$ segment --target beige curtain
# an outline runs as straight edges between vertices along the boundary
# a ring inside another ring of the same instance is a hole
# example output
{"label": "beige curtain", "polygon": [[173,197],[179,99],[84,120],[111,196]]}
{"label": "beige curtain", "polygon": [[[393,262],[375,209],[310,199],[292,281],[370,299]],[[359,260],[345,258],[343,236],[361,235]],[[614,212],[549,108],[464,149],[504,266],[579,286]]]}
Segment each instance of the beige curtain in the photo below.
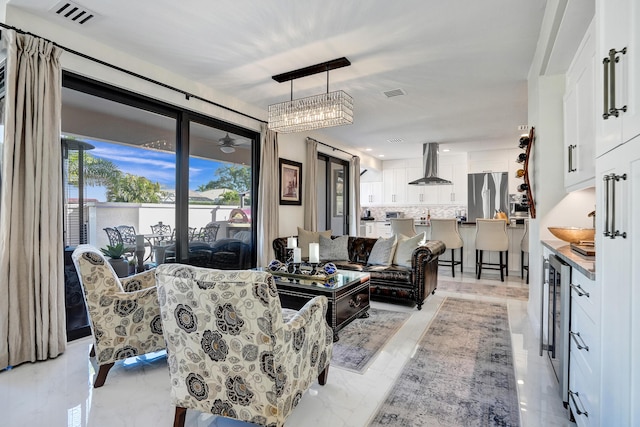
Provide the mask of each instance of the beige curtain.
{"label": "beige curtain", "polygon": [[66,349],[66,335],[64,304],[64,285],[62,207],[61,130],[61,68],[59,62],[61,51],[50,42],[31,36],[18,34],[12,30],[5,30],[2,35],[7,51],[6,76],[6,100],[4,116],[4,139],[0,223],[0,368],[56,357]]}
{"label": "beige curtain", "polygon": [[317,150],[318,142],[311,138],[307,137],[306,141],[307,147],[306,152],[304,190],[303,194],[304,204],[304,230],[316,231],[318,226],[318,205],[317,184],[318,148]]}
{"label": "beige curtain", "polygon": [[277,133],[267,128],[266,124],[261,124],[261,155],[258,192],[259,196],[258,200],[257,231],[257,260],[258,266],[267,266],[269,262],[275,258],[272,243],[275,238],[279,237],[279,161]]}
{"label": "beige curtain", "polygon": [[359,234],[360,219],[361,215],[360,196],[360,158],[357,156],[353,156],[350,161],[350,200],[351,200],[349,213],[350,217],[349,226],[349,234],[352,236],[358,236]]}

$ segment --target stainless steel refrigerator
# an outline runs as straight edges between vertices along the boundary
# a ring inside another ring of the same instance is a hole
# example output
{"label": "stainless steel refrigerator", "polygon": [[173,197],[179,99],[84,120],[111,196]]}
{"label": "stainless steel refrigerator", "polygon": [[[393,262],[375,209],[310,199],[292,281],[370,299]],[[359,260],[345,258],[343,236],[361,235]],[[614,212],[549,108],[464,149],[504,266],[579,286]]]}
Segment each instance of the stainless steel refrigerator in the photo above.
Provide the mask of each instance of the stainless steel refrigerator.
{"label": "stainless steel refrigerator", "polygon": [[478,218],[493,218],[498,209],[508,214],[509,210],[508,181],[508,176],[507,172],[488,172],[486,173],[480,173],[468,174],[468,210],[467,221],[473,222]]}

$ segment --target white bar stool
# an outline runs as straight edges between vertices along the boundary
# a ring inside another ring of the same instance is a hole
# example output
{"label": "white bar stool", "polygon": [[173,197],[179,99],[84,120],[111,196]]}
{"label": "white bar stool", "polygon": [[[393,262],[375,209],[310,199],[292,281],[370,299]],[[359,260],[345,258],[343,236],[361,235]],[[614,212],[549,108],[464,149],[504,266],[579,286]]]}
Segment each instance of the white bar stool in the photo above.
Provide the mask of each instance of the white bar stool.
{"label": "white bar stool", "polygon": [[[430,240],[438,240],[443,242],[447,249],[451,249],[451,261],[439,259],[439,265],[451,266],[452,276],[455,277],[455,265],[459,264],[461,273],[463,272],[463,241],[459,233],[458,226],[458,222],[456,218],[447,219],[431,219],[431,236]],[[460,261],[455,261],[455,250],[460,248]]]}
{"label": "white bar stool", "polygon": [[[500,219],[476,219],[476,264],[477,278],[480,279],[483,265],[490,266],[498,266],[496,267],[484,267],[488,269],[500,270],[501,281],[504,281],[504,269],[508,277],[508,251],[509,243],[506,229],[507,221]],[[483,252],[486,251],[495,251],[499,252],[499,263],[483,263]],[[506,259],[503,263],[503,253],[506,254]]]}
{"label": "white bar stool", "polygon": [[414,224],[414,218],[395,218],[390,220],[391,229],[393,234],[397,235],[401,234],[408,237],[414,237],[417,233]]}

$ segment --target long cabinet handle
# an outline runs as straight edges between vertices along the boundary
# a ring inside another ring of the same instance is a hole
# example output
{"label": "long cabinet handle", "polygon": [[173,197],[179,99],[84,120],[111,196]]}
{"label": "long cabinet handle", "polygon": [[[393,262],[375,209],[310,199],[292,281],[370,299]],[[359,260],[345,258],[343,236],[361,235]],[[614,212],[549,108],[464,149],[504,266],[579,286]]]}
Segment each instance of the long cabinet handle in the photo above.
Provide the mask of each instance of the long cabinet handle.
{"label": "long cabinet handle", "polygon": [[608,112],[610,116],[619,117],[619,111],[627,112],[627,107],[626,105],[621,108],[616,108],[615,95],[615,64],[620,61],[620,56],[617,56],[618,52],[624,55],[627,53],[627,49],[625,46],[622,50],[618,51],[614,49],[610,49],[609,54],[609,102],[610,100]]}
{"label": "long cabinet handle", "polygon": [[[569,331],[570,335],[576,344],[578,349],[581,350],[585,349],[583,350],[589,351],[589,348],[584,341],[579,332],[577,332]],[[578,341],[579,338],[581,342]]]}
{"label": "long cabinet handle", "polygon": [[611,236],[611,232],[609,227],[610,215],[610,175],[603,175],[604,198],[605,208],[604,228],[603,235],[607,237]]}
{"label": "long cabinet handle", "polygon": [[[584,411],[584,406],[581,401],[578,392],[574,392],[570,390],[569,391],[569,396],[573,402],[574,405],[576,409],[577,414],[580,415],[584,415],[588,418],[588,413],[585,409]],[[576,396],[580,402],[582,409],[579,405],[578,407],[578,401],[577,403]]]}
{"label": "long cabinet handle", "polygon": [[614,239],[617,237],[627,238],[627,233],[616,229],[615,221],[616,215],[616,184],[621,180],[627,180],[627,174],[617,175],[613,173],[603,176],[604,186],[605,218],[603,235]]}
{"label": "long cabinet handle", "polygon": [[603,74],[604,78],[603,87],[603,98],[604,102],[603,115],[603,119],[605,120],[609,118],[609,97],[608,92],[609,82],[609,78],[608,74],[609,70],[609,58],[605,57],[603,60]]}
{"label": "long cabinet handle", "polygon": [[616,185],[618,181],[627,179],[627,175],[626,173],[622,175],[611,174],[612,191],[611,192],[611,238],[619,237],[626,238],[628,234],[625,232],[621,232],[615,228],[616,206],[615,198],[616,190]]}
{"label": "long cabinet handle", "polygon": [[568,171],[569,173],[577,171],[575,167],[574,169],[573,159],[574,151],[577,147],[577,145],[571,145],[571,143],[568,147]]}
{"label": "long cabinet handle", "polygon": [[590,297],[590,294],[583,289],[580,284],[576,285],[570,282],[570,287],[577,292],[579,298],[580,297],[585,296],[588,298]]}

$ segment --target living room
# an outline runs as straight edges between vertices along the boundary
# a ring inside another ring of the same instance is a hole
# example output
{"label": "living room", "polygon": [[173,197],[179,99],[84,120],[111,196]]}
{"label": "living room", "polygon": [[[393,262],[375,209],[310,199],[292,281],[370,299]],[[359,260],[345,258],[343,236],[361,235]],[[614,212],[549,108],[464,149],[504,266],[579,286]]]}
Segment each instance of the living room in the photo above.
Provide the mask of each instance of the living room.
{"label": "living room", "polygon": [[[346,161],[357,154],[361,170],[384,170],[383,158],[400,162],[420,157],[422,143],[439,138],[441,128],[465,128],[464,114],[471,108],[487,122],[506,115],[509,129],[494,129],[494,134],[471,137],[453,133],[448,141],[451,147],[486,144],[483,149],[474,148],[474,158],[489,157],[498,150],[511,151],[521,134],[516,125],[535,126],[537,135],[532,171],[538,214],[531,222],[530,286],[511,274],[502,286],[494,274],[478,282],[469,272],[455,277],[463,284],[507,287],[526,293],[526,299],[484,297],[487,301],[504,303],[508,309],[511,340],[515,349],[513,356],[518,387],[520,425],[572,425],[567,418],[550,371],[543,358],[537,355],[538,331],[544,316],[540,314],[543,250],[540,241],[552,238],[546,227],[557,225],[590,226],[596,190],[591,189],[590,199],[579,201],[562,185],[564,146],[556,142],[563,139],[562,103],[565,81],[561,63],[567,68],[587,26],[593,16],[594,2],[580,7],[577,1],[548,1],[541,4],[521,3],[524,12],[510,23],[516,27],[527,21],[527,63],[520,80],[508,93],[513,105],[496,92],[492,103],[445,104],[440,108],[455,120],[438,116],[432,135],[409,136],[406,144],[388,145],[394,134],[383,134],[364,113],[373,101],[365,96],[356,98],[354,126],[360,126],[358,139],[340,131],[348,126],[277,135],[278,157],[302,164],[303,174],[309,167],[305,141],[310,138],[320,142],[317,152]],[[306,33],[292,16],[289,39],[273,51],[257,42],[250,29],[264,24],[243,21],[253,6],[224,4],[224,19],[246,29],[236,48],[226,47],[234,55],[252,57],[264,76],[245,79],[243,68],[226,71],[227,84],[245,85],[244,97],[236,98],[213,84],[216,74],[197,62],[180,64],[195,71],[193,76],[171,67],[168,61],[154,59],[152,53],[136,53],[69,24],[48,16],[50,5],[35,1],[20,0],[4,2],[0,21],[152,80],[145,80],[68,52],[61,56],[62,69],[225,122],[259,136],[268,104],[289,98],[289,88],[279,87],[280,95],[254,103],[248,93],[260,85],[279,85],[271,80],[271,75],[346,54],[353,62],[351,69],[370,77],[388,71],[388,63],[366,57],[372,34],[390,32],[386,24],[374,25],[362,33],[349,31],[351,25],[343,23],[346,39],[336,40],[324,30],[322,41],[298,45],[292,42]],[[7,412],[37,425],[52,416],[55,425],[114,425],[114,418],[122,425],[147,425],[170,422],[172,415],[165,361],[152,359],[142,364],[123,363],[115,367],[103,389],[90,388],[95,367],[87,362],[90,340],[69,342],[63,355],[49,361],[31,364],[29,374],[1,389]],[[391,337],[363,375],[333,368],[326,386],[313,385],[288,420],[288,425],[367,425],[377,413],[404,366],[410,359],[428,325],[436,318],[444,299],[465,298],[464,291],[447,289],[444,283],[439,291],[425,299],[422,309],[377,301],[371,303],[374,309],[410,313],[409,320]],[[269,235],[256,230],[257,266],[274,258],[271,243],[275,237],[295,236],[305,223],[306,209],[302,204],[277,205]],[[419,19],[382,2],[366,6],[314,4],[310,11],[328,21],[339,11],[353,18],[353,28],[368,27],[360,21],[371,16],[369,8],[390,7],[394,31],[402,33],[404,27],[420,27]],[[187,23],[198,14],[165,4],[152,7],[171,11],[167,25],[157,25],[155,37],[158,45],[174,35],[170,19]],[[292,98],[324,90],[324,74],[321,83],[298,81],[291,87]],[[155,20],[157,14],[137,4],[129,17],[121,19],[123,27],[136,28],[129,19]],[[490,18],[463,18],[464,11],[451,7],[460,17],[460,26],[477,26],[480,34],[492,25]],[[426,6],[416,4],[433,25],[445,15],[445,6],[430,3]],[[225,419],[215,420],[189,413],[187,425],[241,425]],[[343,70],[331,71],[331,89],[342,88],[355,78]],[[485,66],[492,71],[484,89],[494,89],[494,80],[499,80],[503,58]],[[416,65],[423,61],[424,51],[410,49],[398,54]],[[495,47],[508,56],[519,56],[521,52],[495,38]],[[469,39],[455,40],[460,50],[450,55],[472,55]],[[259,60],[254,52],[266,52],[280,62],[278,68]],[[377,93],[400,86],[401,77],[369,91]],[[101,13],[100,19],[114,19],[100,4],[82,4]],[[439,268],[439,282],[453,282],[449,269]],[[0,381],[27,368],[28,364],[0,373]],[[625,389],[633,396],[637,391],[635,370]],[[411,110],[419,110],[434,98],[412,101]],[[196,41],[201,52],[206,52],[214,38]],[[555,41],[574,40],[563,50],[552,50]],[[355,44],[363,50],[353,56],[341,49]],[[184,94],[158,85],[154,81],[184,90]],[[130,390],[137,399],[122,399],[125,390]],[[46,401],[48,406],[38,409],[28,405]],[[473,10],[469,14],[486,17],[489,12]],[[224,62],[225,58],[209,58],[210,64]],[[299,6],[281,5],[279,12]],[[492,6],[496,8],[506,6],[497,0]],[[278,36],[283,27],[268,32]],[[576,34],[565,37],[574,25]],[[423,86],[439,85],[423,80]],[[279,17],[267,13],[262,19]],[[471,90],[461,84],[459,92]],[[630,342],[637,342],[635,329]],[[293,57],[283,58],[288,50]],[[212,16],[220,11],[207,10]],[[315,55],[301,53],[315,50]]]}

